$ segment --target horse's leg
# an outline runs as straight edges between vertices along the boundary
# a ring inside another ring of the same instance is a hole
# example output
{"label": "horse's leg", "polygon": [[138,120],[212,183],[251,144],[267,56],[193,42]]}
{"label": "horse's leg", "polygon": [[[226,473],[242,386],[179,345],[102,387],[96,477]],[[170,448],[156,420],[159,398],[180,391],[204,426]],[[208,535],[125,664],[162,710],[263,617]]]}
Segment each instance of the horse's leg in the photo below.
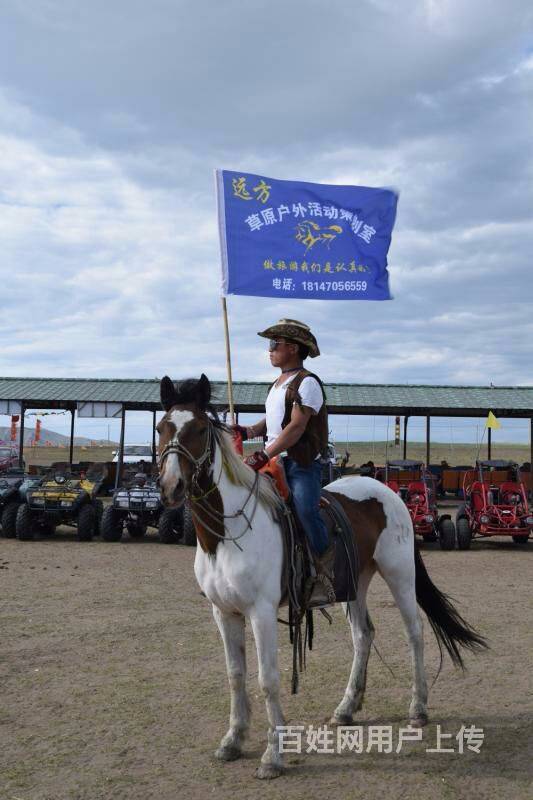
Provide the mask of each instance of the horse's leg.
{"label": "horse's leg", "polygon": [[357,595],[357,600],[342,604],[350,625],[354,650],[354,656],[350,675],[343,699],[334,712],[330,722],[341,725],[351,725],[353,721],[353,713],[359,710],[362,706],[366,684],[367,667],[371,644],[374,637],[374,628],[368,614],[366,599],[367,591],[374,572],[366,571],[359,576]]}
{"label": "horse's leg", "polygon": [[222,612],[218,607],[213,606],[213,615],[220,631],[223,640],[225,651],[227,672],[230,688],[231,701],[230,712],[230,726],[228,731],[222,739],[214,755],[219,759],[229,761],[239,758],[242,750],[242,743],[249,725],[250,707],[246,691],[245,621],[243,616]]}
{"label": "horse's leg", "polygon": [[277,608],[263,604],[252,611],[250,618],[256,644],[259,670],[259,683],[265,698],[269,726],[267,747],[261,759],[261,764],[257,771],[257,777],[263,779],[270,779],[278,777],[283,772],[283,760],[279,748],[279,734],[278,727],[284,726],[285,722],[279,699],[279,689],[280,679],[278,666],[277,637]]}
{"label": "horse's leg", "polygon": [[423,627],[417,604],[415,588],[415,567],[413,555],[413,543],[411,539],[399,548],[397,542],[390,544],[380,541],[374,557],[378,566],[380,573],[388,585],[402,616],[407,634],[411,653],[413,672],[412,698],[409,710],[410,724],[415,727],[422,727],[428,723],[427,704],[428,692],[424,664],[424,652]]}

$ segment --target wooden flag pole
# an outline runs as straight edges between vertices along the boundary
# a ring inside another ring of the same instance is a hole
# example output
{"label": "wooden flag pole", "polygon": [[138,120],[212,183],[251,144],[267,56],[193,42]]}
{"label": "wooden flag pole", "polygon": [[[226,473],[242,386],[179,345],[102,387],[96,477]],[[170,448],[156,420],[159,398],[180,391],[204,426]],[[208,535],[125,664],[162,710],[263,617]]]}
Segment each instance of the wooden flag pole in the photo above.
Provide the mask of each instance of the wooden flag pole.
{"label": "wooden flag pole", "polygon": [[235,424],[234,404],[232,378],[230,342],[229,335],[229,330],[227,310],[226,297],[222,296],[222,303],[224,326],[225,335],[226,355],[227,378],[228,384],[228,391],[229,409],[231,424]]}

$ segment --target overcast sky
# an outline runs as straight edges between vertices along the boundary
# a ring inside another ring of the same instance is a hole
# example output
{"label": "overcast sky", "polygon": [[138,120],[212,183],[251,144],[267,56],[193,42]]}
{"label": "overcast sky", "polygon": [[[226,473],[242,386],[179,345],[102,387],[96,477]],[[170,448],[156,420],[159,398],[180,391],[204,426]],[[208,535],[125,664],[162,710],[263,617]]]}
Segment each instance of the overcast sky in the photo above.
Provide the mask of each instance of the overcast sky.
{"label": "overcast sky", "polygon": [[235,169],[286,179],[397,187],[401,196],[389,259],[393,302],[276,301],[242,297],[228,298],[235,380],[271,379],[264,343],[255,333],[282,315],[302,319],[313,327],[324,355],[312,364],[325,381],[511,385],[532,383],[533,290],[532,285],[533,219],[532,163],[533,10],[530,0],[356,0],[240,0],[236,1],[124,0],[3,0],[0,30],[0,261],[2,293],[0,374],[16,376],[140,377],[206,375],[219,380],[225,377],[213,168]]}

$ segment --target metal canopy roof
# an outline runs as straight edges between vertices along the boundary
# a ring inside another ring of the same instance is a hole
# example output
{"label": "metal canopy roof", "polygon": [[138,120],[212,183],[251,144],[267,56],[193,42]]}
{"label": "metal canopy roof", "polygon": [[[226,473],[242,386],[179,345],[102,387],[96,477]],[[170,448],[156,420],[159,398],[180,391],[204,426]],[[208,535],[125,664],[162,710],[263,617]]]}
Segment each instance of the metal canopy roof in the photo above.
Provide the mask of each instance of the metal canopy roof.
{"label": "metal canopy roof", "polygon": [[[359,414],[466,417],[483,417],[491,410],[497,417],[533,417],[533,387],[487,387],[374,384],[330,384],[325,385],[329,412],[333,414]],[[78,402],[109,402],[122,403],[127,410],[160,410],[158,379],[68,379],[42,378],[0,378],[0,400],[22,401],[26,408],[75,408]],[[262,413],[270,383],[235,382],[233,387],[236,411]],[[212,382],[213,399],[216,407],[223,409],[228,407],[226,382]]]}

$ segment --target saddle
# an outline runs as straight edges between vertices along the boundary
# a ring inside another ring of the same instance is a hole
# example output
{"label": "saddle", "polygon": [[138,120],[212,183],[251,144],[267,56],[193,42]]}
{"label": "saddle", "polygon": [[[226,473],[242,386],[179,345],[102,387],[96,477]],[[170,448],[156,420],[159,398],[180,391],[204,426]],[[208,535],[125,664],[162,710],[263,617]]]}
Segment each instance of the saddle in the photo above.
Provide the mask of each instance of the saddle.
{"label": "saddle", "polygon": [[[280,606],[288,606],[288,621],[277,619],[288,625],[293,652],[291,691],[297,694],[299,682],[299,672],[305,669],[305,650],[312,650],[314,629],[312,608],[318,608],[331,624],[332,619],[323,606],[333,602],[350,601],[356,599],[359,567],[357,551],[350,523],[341,505],[330,492],[322,490],[319,512],[328,532],[328,548],[325,555],[328,561],[328,571],[332,578],[334,597],[324,602],[324,593],[318,585],[320,580],[309,545],[307,536],[291,502],[290,491],[280,459],[274,458],[260,471],[272,479],[282,500],[281,509],[278,520],[281,526],[284,549],[284,565],[282,570]],[[305,621],[305,631],[302,636],[302,625]],[[318,596],[321,602],[315,602]]]}
{"label": "saddle", "polygon": [[[291,599],[296,608],[300,608],[302,613],[312,608],[325,605],[324,600],[316,601],[313,596],[313,585],[317,579],[317,571],[306,533],[291,501],[290,492],[283,466],[282,460],[275,457],[260,471],[273,480],[278,493],[283,500],[282,530],[284,535],[285,555],[285,569],[283,570],[282,605],[286,604]],[[358,569],[358,558],[351,525],[341,505],[330,492],[322,489],[319,512],[320,516],[325,525],[328,536],[328,545],[327,552],[335,598],[332,602],[347,602],[356,598]]]}

